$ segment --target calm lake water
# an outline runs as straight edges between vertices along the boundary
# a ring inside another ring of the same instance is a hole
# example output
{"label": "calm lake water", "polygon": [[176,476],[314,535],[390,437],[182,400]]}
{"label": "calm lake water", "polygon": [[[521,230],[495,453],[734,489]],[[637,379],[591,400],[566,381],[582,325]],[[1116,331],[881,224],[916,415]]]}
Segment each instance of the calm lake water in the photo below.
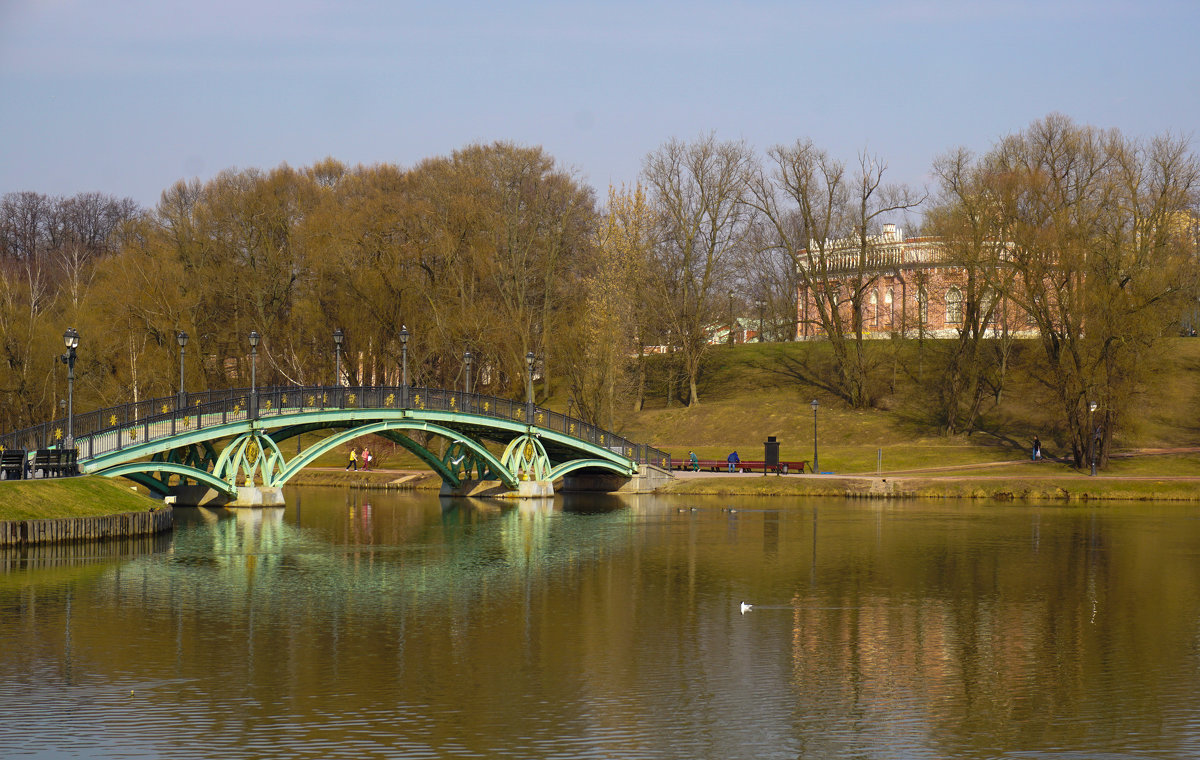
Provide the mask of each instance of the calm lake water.
{"label": "calm lake water", "polygon": [[560,499],[552,508],[334,489],[291,489],[286,509],[251,511],[180,510],[175,534],[155,540],[0,555],[0,757],[243,758],[257,757],[770,758],[1171,758],[1200,756],[1200,520],[1194,507],[1163,505],[1076,507],[946,502],[855,502],[782,499]]}

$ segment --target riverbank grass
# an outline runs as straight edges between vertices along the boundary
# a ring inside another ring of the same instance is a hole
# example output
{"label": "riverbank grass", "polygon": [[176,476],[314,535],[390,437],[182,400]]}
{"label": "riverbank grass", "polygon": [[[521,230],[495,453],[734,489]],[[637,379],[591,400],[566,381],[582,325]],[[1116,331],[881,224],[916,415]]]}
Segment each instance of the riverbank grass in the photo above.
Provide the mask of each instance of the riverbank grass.
{"label": "riverbank grass", "polygon": [[0,520],[17,520],[104,516],[130,512],[143,512],[162,504],[130,488],[126,482],[98,476],[79,476],[81,477],[37,480],[0,481]]}
{"label": "riverbank grass", "polygon": [[1048,477],[897,477],[886,474],[882,477],[821,477],[793,476],[750,478],[721,476],[679,479],[668,484],[661,492],[667,494],[732,496],[736,495],[859,498],[925,498],[1013,500],[1070,502],[1093,501],[1173,501],[1200,502],[1200,484],[1193,480],[1078,476]]}

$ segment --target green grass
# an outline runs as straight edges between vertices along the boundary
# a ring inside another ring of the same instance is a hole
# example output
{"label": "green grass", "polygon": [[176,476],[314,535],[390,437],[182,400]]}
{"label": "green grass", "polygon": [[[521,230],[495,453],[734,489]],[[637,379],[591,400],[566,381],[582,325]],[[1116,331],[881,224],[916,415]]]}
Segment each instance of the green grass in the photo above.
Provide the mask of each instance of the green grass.
{"label": "green grass", "polygon": [[[702,459],[723,459],[735,448],[743,460],[761,460],[766,436],[775,435],[781,444],[780,456],[786,461],[813,459],[813,398],[819,401],[817,420],[821,471],[840,473],[875,473],[877,450],[882,449],[884,471],[1027,460],[1031,437],[1038,434],[1048,455],[1069,455],[1069,439],[1061,429],[1053,397],[1038,377],[1041,371],[1041,346],[1027,340],[1016,347],[1000,401],[986,403],[976,431],[969,435],[944,436],[933,413],[936,392],[931,386],[940,344],[931,340],[920,355],[914,341],[903,345],[892,360],[886,340],[869,345],[880,379],[875,408],[855,411],[826,390],[801,381],[791,367],[829,360],[827,343],[753,344],[714,348],[705,364],[698,406],[668,405],[659,387],[640,413],[625,412],[617,431],[632,439],[648,442],[683,460],[691,449]],[[1115,452],[1200,445],[1200,339],[1173,338],[1165,341],[1154,362],[1147,386],[1134,398],[1129,413],[1114,436]],[[1200,474],[1200,455],[1138,456],[1131,459],[1114,458],[1105,471],[1114,474]],[[1020,463],[1011,470],[984,469],[980,474],[1020,474]],[[1048,463],[1029,463],[1036,473],[1045,473]],[[1064,465],[1060,466],[1064,474],[1078,472]]]}
{"label": "green grass", "polygon": [[[884,478],[809,478],[802,476],[747,478],[696,478],[672,481],[664,491],[671,494],[714,495],[804,496],[881,498],[885,497],[930,498],[978,498],[996,500],[1104,501],[1155,500],[1200,501],[1200,482],[1163,480],[1123,480],[1101,477],[1093,478],[1077,474],[1063,478],[977,477],[950,476],[935,478],[888,477]],[[880,489],[886,479],[893,490]]]}
{"label": "green grass", "polygon": [[16,520],[95,516],[144,511],[161,503],[132,490],[126,481],[94,476],[83,476],[74,478],[10,481],[0,482],[0,520]]}

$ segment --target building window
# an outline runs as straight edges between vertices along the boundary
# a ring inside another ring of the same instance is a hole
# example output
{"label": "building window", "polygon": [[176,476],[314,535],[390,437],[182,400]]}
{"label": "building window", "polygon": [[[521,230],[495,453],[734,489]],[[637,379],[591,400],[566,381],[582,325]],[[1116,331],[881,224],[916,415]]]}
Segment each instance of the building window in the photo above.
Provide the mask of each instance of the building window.
{"label": "building window", "polygon": [[945,303],[946,315],[945,320],[947,324],[961,324],[963,320],[962,303],[962,295],[960,290],[956,287],[951,287],[947,292],[945,298]]}
{"label": "building window", "polygon": [[886,326],[890,328],[894,326],[894,313],[893,309],[894,295],[894,289],[889,287],[885,293],[884,301],[885,311],[885,320]]}
{"label": "building window", "polygon": [[924,326],[928,324],[928,294],[923,286],[918,289],[917,299],[918,311],[917,317],[919,325]]}
{"label": "building window", "polygon": [[872,290],[869,300],[870,309],[869,324],[878,327],[878,298],[876,292]]}

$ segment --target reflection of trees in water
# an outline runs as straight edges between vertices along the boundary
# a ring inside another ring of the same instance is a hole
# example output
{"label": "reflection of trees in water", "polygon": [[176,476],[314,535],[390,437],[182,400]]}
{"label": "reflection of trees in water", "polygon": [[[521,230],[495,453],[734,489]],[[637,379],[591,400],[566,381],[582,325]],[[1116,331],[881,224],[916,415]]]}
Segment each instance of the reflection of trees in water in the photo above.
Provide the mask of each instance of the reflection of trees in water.
{"label": "reflection of trees in water", "polygon": [[1174,518],[1161,522],[1138,515],[1139,506],[1110,510],[996,508],[996,516],[973,509],[961,517],[941,515],[935,521],[905,514],[878,514],[875,530],[829,539],[844,526],[826,525],[815,566],[822,581],[816,585],[798,584],[791,601],[793,683],[801,697],[796,713],[852,715],[857,726],[885,733],[906,721],[929,722],[949,756],[969,756],[982,734],[999,746],[1075,746],[1094,738],[1095,724],[1077,718],[1102,713],[1112,737],[1131,735],[1161,708],[1162,695],[1181,696],[1175,673],[1194,672],[1200,578],[1187,552],[1163,551],[1164,545],[1200,541],[1200,527]]}

